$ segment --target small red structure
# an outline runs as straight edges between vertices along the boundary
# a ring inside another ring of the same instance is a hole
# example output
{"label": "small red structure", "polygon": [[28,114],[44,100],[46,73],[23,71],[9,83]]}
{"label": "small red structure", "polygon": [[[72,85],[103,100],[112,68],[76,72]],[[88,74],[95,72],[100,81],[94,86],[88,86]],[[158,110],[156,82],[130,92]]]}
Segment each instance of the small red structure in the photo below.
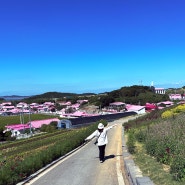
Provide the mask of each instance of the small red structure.
{"label": "small red structure", "polygon": [[148,110],[148,111],[157,109],[157,105],[156,105],[152,103],[146,103],[145,105],[145,109]]}

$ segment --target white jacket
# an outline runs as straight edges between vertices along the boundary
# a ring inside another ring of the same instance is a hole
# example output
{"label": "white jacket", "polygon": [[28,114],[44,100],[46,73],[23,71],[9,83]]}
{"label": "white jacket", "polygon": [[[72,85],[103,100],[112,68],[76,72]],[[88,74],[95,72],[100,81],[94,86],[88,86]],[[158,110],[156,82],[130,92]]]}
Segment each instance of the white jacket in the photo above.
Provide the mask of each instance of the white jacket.
{"label": "white jacket", "polygon": [[109,126],[109,127],[104,128],[102,132],[97,131],[99,130],[94,131],[91,135],[86,138],[85,140],[89,140],[95,137],[99,138],[98,139],[98,141],[97,145],[99,146],[106,145],[108,143],[107,132],[109,129],[113,128],[113,126]]}

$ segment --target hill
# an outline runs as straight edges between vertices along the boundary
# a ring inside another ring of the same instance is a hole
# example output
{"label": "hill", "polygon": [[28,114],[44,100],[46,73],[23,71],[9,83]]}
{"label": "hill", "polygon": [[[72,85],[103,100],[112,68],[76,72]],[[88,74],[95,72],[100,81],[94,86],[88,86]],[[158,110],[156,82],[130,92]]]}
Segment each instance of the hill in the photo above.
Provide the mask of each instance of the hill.
{"label": "hill", "polygon": [[25,102],[36,102],[40,103],[38,102],[51,101],[56,102],[56,100],[64,100],[64,99],[66,100],[76,98],[82,96],[82,97],[86,96],[90,96],[95,95],[97,94],[91,93],[78,94],[76,93],[70,93],[54,92],[47,92],[43,94],[42,94],[29,97],[24,99]]}
{"label": "hill", "polygon": [[89,93],[85,93],[81,94],[73,93],[53,92],[47,92],[43,94],[33,96],[24,98],[25,99],[21,100],[27,103],[34,103],[32,102],[39,103],[43,103],[47,101],[55,102],[60,101],[70,101],[73,103],[80,99],[87,99],[91,105],[100,106],[102,107],[110,105],[108,104],[117,101],[124,102],[128,104],[134,104],[145,105],[146,102],[153,103],[157,103],[157,102],[169,100],[169,98],[167,94],[163,95],[157,94],[154,91],[154,87],[133,85],[135,86],[123,87],[121,88],[110,92],[100,93],[102,94]]}

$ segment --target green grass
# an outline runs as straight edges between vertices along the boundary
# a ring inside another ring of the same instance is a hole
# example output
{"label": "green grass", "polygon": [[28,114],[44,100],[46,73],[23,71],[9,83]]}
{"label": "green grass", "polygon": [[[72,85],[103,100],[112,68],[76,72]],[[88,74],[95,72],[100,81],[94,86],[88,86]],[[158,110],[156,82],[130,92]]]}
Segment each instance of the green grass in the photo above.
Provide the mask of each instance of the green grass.
{"label": "green grass", "polygon": [[139,166],[139,167],[142,172],[143,176],[148,176],[153,181],[155,185],[184,185],[185,183],[185,182],[181,182],[175,181],[170,173],[170,171],[169,166],[161,164],[160,163],[156,161],[156,159],[146,154],[146,152],[144,148],[141,144],[137,143],[136,146],[136,152],[133,156],[133,159],[136,165]]}

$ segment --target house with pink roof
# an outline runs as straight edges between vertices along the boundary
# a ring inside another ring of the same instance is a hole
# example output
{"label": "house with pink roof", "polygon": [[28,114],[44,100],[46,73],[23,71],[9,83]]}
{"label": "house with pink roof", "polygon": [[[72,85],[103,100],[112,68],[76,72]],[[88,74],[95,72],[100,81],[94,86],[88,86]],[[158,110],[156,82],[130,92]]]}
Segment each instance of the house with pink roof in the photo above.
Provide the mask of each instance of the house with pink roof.
{"label": "house with pink roof", "polygon": [[54,106],[54,103],[52,102],[45,102],[44,105],[50,106]]}
{"label": "house with pink roof", "polygon": [[0,105],[4,106],[2,105],[12,105],[12,103],[10,102],[4,102]]}
{"label": "house with pink roof", "polygon": [[24,134],[25,129],[30,129],[30,125],[26,124],[15,124],[13,125],[5,126],[6,130],[3,131],[4,133],[8,131],[11,131],[12,135],[11,134],[12,137],[22,135],[20,134]]}
{"label": "house with pink roof", "polygon": [[79,108],[81,104],[77,103],[76,104],[72,104],[70,107],[77,109],[75,110],[79,109]]}
{"label": "house with pink roof", "polygon": [[9,115],[15,115],[20,113],[22,111],[14,106],[10,105],[3,105],[2,107],[1,105],[0,111],[0,115],[6,116]]}
{"label": "house with pink roof", "polygon": [[19,114],[20,112],[20,110],[16,108],[12,109],[10,112],[13,114]]}
{"label": "house with pink roof", "polygon": [[138,114],[142,114],[146,113],[145,108],[145,106],[135,105],[130,104],[126,104],[126,108],[128,112],[134,111],[135,112]]}
{"label": "house with pink roof", "polygon": [[122,110],[125,110],[126,106],[126,104],[122,102],[114,102],[109,104],[109,108],[107,109],[115,110],[119,112]]}
{"label": "house with pink roof", "polygon": [[89,114],[85,112],[81,111],[77,111],[73,113],[70,113],[62,114],[61,118],[62,116],[65,117],[73,117],[71,118],[80,117],[85,117],[96,116],[100,114]]}
{"label": "house with pink roof", "polygon": [[183,100],[185,97],[185,96],[183,96],[180,94],[170,94],[169,96],[170,100]]}
{"label": "house with pink roof", "polygon": [[38,106],[40,104],[36,103],[31,103],[30,106]]}
{"label": "house with pink roof", "polygon": [[16,106],[16,107],[21,109],[24,108],[28,108],[28,104],[23,102],[19,102]]}
{"label": "house with pink roof", "polygon": [[6,126],[5,125],[6,130],[2,131],[5,133],[6,131],[10,131],[12,132],[12,136],[18,136],[22,134],[23,134],[25,129],[31,129],[29,128],[37,129],[41,128],[41,126],[45,124],[45,125],[49,125],[50,123],[54,121],[57,122],[60,120],[57,118],[50,118],[52,119],[38,120],[32,121],[25,124],[14,124]]}
{"label": "house with pink roof", "polygon": [[53,122],[57,122],[60,120],[57,118],[53,118],[51,119],[39,120],[31,121],[31,127],[36,128],[40,128],[43,124],[48,125],[52,122],[55,121]]}
{"label": "house with pink roof", "polygon": [[170,101],[165,101],[157,103],[157,105],[158,107],[163,104],[164,105],[166,106],[164,107],[168,107],[174,105],[174,102]]}
{"label": "house with pink roof", "polygon": [[71,102],[69,101],[65,102],[59,102],[60,105],[65,106],[70,106],[71,104]]}
{"label": "house with pink roof", "polygon": [[87,100],[77,100],[77,103],[81,104],[86,103],[89,101]]}
{"label": "house with pink roof", "polygon": [[15,107],[16,106],[12,106],[4,105],[6,106],[2,106],[2,108],[4,111],[8,111],[14,109]]}

